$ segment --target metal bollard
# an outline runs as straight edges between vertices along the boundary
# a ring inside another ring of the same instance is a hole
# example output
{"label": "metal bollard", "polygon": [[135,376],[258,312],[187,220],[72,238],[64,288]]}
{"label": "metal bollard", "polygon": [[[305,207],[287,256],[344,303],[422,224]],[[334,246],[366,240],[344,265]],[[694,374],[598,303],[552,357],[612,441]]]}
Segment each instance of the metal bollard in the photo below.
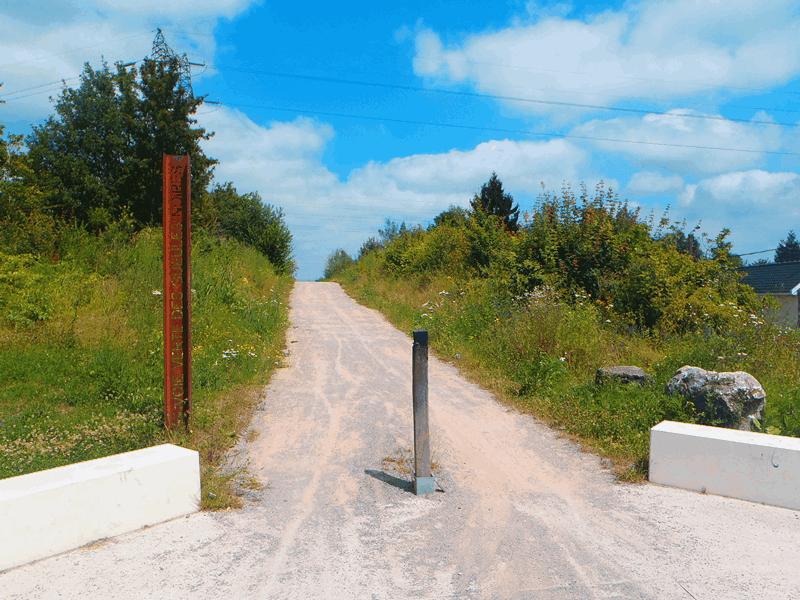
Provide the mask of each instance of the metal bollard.
{"label": "metal bollard", "polygon": [[415,464],[414,493],[417,495],[435,492],[435,482],[431,472],[431,457],[428,406],[428,332],[424,330],[414,331],[414,340],[412,354],[412,401],[413,407]]}

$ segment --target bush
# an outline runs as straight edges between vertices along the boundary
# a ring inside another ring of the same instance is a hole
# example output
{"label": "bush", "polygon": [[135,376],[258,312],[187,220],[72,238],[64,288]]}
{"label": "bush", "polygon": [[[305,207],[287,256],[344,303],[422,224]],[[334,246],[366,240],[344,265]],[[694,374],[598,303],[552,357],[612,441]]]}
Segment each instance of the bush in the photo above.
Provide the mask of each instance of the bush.
{"label": "bush", "polygon": [[[716,371],[746,370],[760,380],[769,397],[762,422],[763,431],[800,436],[800,333],[773,328],[760,317],[763,304],[750,287],[740,284],[724,230],[706,252],[699,252],[693,237],[662,233],[666,218],[657,229],[600,185],[591,199],[584,187],[577,199],[567,186],[559,196],[543,194],[517,235],[508,231],[499,218],[474,210],[463,221],[440,218],[425,231],[386,226],[383,251],[363,253],[356,264],[335,274],[354,298],[385,313],[402,330],[428,329],[431,347],[522,408],[581,437],[583,441],[615,460],[624,478],[640,478],[647,467],[648,429],[663,419],[694,422],[709,420],[680,398],[667,396],[663,388],[679,367],[689,364]],[[637,365],[652,373],[656,385],[648,388],[618,385],[594,386],[594,375],[599,366]]]}
{"label": "bush", "polygon": [[61,260],[56,263],[30,255],[0,255],[0,478],[6,477],[171,441],[200,450],[204,468],[218,461],[239,430],[251,399],[242,387],[262,384],[278,363],[286,324],[286,298],[292,279],[277,275],[268,260],[258,251],[237,242],[200,234],[194,238],[192,264],[194,294],[192,306],[193,411],[191,432],[164,432],[161,421],[163,402],[162,280],[161,229],[145,229],[132,236],[109,233],[97,236],[77,228],[63,240]]}
{"label": "bush", "polygon": [[342,271],[343,271],[355,263],[354,259],[342,249],[337,249],[330,254],[326,262],[326,266],[323,275],[323,279],[330,279]]}
{"label": "bush", "polygon": [[370,237],[363,243],[359,250],[358,257],[359,260],[369,253],[386,249],[383,243],[375,237]]}
{"label": "bush", "polygon": [[212,229],[219,234],[236,240],[256,249],[268,258],[278,273],[292,275],[296,270],[296,263],[292,255],[292,235],[284,221],[284,216],[281,209],[268,204],[264,204],[258,193],[239,194],[229,181],[224,185],[217,185],[204,200],[205,221],[215,225]]}

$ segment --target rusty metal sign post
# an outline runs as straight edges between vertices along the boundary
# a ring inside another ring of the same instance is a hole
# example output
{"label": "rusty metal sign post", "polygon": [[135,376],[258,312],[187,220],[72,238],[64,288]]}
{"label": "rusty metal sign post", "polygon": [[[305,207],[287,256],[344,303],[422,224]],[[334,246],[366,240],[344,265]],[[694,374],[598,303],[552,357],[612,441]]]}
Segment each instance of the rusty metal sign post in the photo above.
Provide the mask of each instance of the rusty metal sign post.
{"label": "rusty metal sign post", "polygon": [[164,315],[163,319],[164,341],[164,387],[165,399],[164,424],[169,429],[174,429],[181,423],[187,427],[192,404],[191,383],[191,189],[190,156],[163,155],[163,271],[164,275],[163,294]]}
{"label": "rusty metal sign post", "polygon": [[412,395],[414,430],[414,451],[415,455],[414,482],[414,493],[418,495],[431,493],[435,492],[435,483],[431,470],[431,451],[429,427],[428,400],[428,331],[424,330],[413,331],[412,368]]}

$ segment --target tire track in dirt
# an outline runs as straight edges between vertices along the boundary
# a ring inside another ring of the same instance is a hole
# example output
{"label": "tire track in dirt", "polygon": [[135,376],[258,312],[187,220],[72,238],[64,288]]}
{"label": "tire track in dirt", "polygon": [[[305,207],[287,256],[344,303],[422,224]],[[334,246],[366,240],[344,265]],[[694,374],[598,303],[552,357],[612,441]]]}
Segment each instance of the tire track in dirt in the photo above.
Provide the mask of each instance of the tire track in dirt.
{"label": "tire track in dirt", "polygon": [[432,446],[439,469],[435,474],[445,492],[418,498],[410,493],[410,476],[397,461],[409,456],[412,440],[411,389],[411,340],[374,311],[356,305],[336,284],[298,282],[292,294],[286,367],[276,372],[251,426],[259,437],[238,447],[254,474],[268,486],[240,512],[196,514],[0,574],[0,598],[119,598],[366,599],[527,599],[548,600],[600,598],[667,599],[800,598],[800,513],[746,502],[648,485],[617,484],[601,462],[532,419],[496,402],[491,395],[461,378],[455,368],[431,357],[429,364]]}

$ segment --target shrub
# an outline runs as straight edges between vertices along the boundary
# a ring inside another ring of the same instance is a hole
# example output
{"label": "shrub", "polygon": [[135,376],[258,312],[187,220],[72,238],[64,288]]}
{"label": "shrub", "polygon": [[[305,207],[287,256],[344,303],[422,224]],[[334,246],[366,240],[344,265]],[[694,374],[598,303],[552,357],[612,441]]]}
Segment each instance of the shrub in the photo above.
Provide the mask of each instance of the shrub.
{"label": "shrub", "polygon": [[296,270],[296,263],[292,255],[292,235],[284,221],[284,216],[281,209],[264,203],[258,193],[239,194],[229,181],[224,185],[217,185],[204,201],[206,214],[205,219],[216,224],[216,233],[232,238],[256,249],[268,258],[278,273],[292,275]]}
{"label": "shrub", "polygon": [[337,274],[352,265],[355,261],[346,251],[340,248],[332,252],[327,259],[323,277],[323,279],[330,279]]}

